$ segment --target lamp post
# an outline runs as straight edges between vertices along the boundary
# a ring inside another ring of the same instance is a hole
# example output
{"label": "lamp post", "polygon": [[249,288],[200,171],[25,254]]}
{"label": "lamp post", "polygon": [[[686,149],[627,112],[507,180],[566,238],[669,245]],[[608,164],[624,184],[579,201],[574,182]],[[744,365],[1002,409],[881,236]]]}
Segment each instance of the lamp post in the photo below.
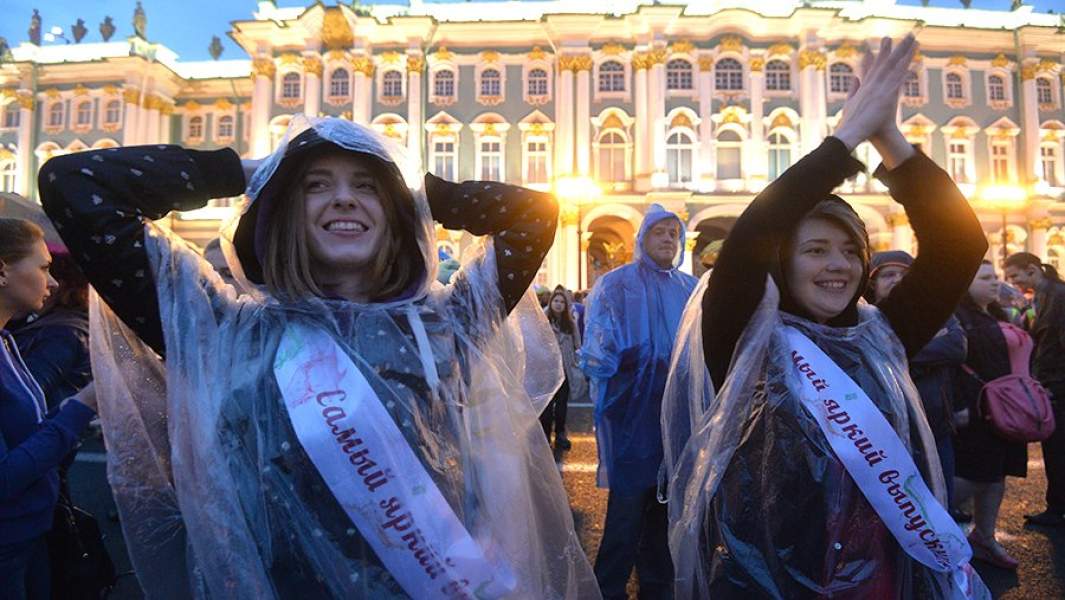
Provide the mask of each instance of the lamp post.
{"label": "lamp post", "polygon": [[1024,209],[1028,203],[1028,194],[1026,188],[1020,186],[1002,185],[991,185],[983,188],[979,193],[980,200],[999,212],[1001,216],[1001,258],[1003,268],[1008,255],[1008,217],[1011,212]]}
{"label": "lamp post", "polygon": [[581,208],[583,203],[593,201],[601,196],[601,189],[595,180],[589,177],[579,176],[567,176],[556,179],[554,183],[555,193],[560,203],[561,215],[563,224],[570,222],[575,223],[577,227],[577,278],[576,287],[581,288],[583,283],[582,246],[584,242],[584,233],[582,229]]}

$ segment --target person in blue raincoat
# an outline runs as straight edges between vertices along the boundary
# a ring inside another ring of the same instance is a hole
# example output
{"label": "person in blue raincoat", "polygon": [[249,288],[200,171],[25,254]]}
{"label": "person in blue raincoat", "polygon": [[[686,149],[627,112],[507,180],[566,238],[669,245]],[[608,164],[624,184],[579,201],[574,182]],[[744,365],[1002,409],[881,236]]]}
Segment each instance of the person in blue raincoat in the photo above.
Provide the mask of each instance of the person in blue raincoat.
{"label": "person in blue raincoat", "polygon": [[653,203],[640,226],[633,261],[606,274],[597,281],[588,300],[586,335],[582,349],[582,368],[589,378],[595,415],[599,462],[597,484],[610,489],[603,537],[595,563],[595,571],[604,599],[626,598],[626,584],[635,565],[640,583],[640,598],[671,598],[672,570],[667,541],[667,509],[657,500],[656,487],[663,451],[660,424],[661,400],[669,369],[670,355],[683,309],[698,280],[678,269],[683,257],[685,230],[679,216]]}

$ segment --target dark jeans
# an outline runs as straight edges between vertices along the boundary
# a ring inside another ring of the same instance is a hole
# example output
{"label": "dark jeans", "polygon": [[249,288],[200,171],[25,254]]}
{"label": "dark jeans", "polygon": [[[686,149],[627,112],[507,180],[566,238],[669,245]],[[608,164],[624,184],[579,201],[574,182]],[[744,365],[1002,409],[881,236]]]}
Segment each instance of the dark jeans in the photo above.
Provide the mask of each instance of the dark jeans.
{"label": "dark jeans", "polygon": [[1052,397],[1056,426],[1052,435],[1041,443],[1047,481],[1046,502],[1048,511],[1060,514],[1065,514],[1065,383],[1057,383],[1047,386]]}
{"label": "dark jeans", "polygon": [[566,437],[566,417],[570,392],[568,377],[562,384],[552,399],[546,406],[540,417],[540,421],[549,442],[551,441],[552,430],[554,430],[556,440]]}
{"label": "dark jeans", "polygon": [[43,536],[34,539],[13,544],[0,544],[0,600],[49,600],[51,595],[49,554],[45,537]]}
{"label": "dark jeans", "polygon": [[672,598],[673,568],[668,546],[668,515],[667,506],[658,502],[656,493],[657,489],[653,487],[634,494],[621,494],[610,489],[603,536],[595,562],[595,572],[604,600],[626,599],[626,584],[635,566],[639,582],[639,600],[668,600]]}

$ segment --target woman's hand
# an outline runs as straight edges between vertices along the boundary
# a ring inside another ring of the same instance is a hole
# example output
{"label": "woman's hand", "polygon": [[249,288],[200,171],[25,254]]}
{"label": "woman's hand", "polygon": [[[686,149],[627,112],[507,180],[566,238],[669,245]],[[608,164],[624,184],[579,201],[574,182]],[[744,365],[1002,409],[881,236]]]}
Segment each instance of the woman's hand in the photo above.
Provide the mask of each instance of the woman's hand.
{"label": "woman's hand", "polygon": [[94,382],[91,382],[70,398],[76,400],[89,408],[98,414],[98,403],[95,391]]}
{"label": "woman's hand", "polygon": [[[834,135],[851,151],[864,140],[872,141],[880,153],[882,145],[893,160],[900,151],[899,140],[905,143],[895,124],[900,89],[908,73],[916,45],[915,37],[910,33],[894,49],[891,38],[882,38],[879,53],[874,57],[868,53],[863,63],[863,80],[854,79],[849,97],[844,105],[842,120]],[[885,156],[885,164],[889,169],[893,166]]]}

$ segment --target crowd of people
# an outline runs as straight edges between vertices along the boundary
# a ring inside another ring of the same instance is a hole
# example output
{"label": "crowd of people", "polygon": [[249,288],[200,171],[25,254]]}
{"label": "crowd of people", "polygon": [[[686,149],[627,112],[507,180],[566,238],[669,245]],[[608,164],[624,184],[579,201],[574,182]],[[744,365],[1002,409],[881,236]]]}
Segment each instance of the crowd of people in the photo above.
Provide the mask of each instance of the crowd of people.
{"label": "crowd of people", "polygon": [[[1065,526],[1065,283],[1034,254],[1009,255],[1000,281],[978,220],[949,176],[903,137],[895,124],[899,92],[917,44],[910,36],[868,53],[835,133],[761,192],[738,219],[701,281],[681,271],[686,232],[682,218],[658,204],[649,207],[636,237],[633,261],[599,277],[591,291],[529,290],[555,235],[559,207],[551,195],[495,182],[458,183],[412,174],[401,149],[364,127],[339,119],[297,119],[274,154],[262,161],[242,160],[231,150],[200,151],[167,145],[100,150],[52,158],[39,172],[42,203],[65,245],[46,244],[42,228],[27,221],[0,218],[0,600],[50,598],[57,566],[47,544],[58,506],[70,497],[62,482],[80,437],[97,414],[109,449],[109,478],[137,579],[148,595],[172,597],[626,598],[634,572],[641,598],[988,598],[970,559],[1016,570],[1018,562],[994,536],[1007,478],[1026,476],[1028,442],[1041,441],[1048,482],[1045,510],[1025,518],[1038,526]],[[566,415],[572,402],[593,403],[600,486],[609,489],[601,544],[592,561],[581,549],[556,459],[571,448]],[[906,211],[921,247],[916,258],[903,249],[873,253],[862,218],[832,190],[864,167],[850,153],[868,140],[884,160],[875,173]],[[151,221],[244,192],[249,203],[203,254]],[[434,223],[482,239],[462,263],[437,251]]]}

